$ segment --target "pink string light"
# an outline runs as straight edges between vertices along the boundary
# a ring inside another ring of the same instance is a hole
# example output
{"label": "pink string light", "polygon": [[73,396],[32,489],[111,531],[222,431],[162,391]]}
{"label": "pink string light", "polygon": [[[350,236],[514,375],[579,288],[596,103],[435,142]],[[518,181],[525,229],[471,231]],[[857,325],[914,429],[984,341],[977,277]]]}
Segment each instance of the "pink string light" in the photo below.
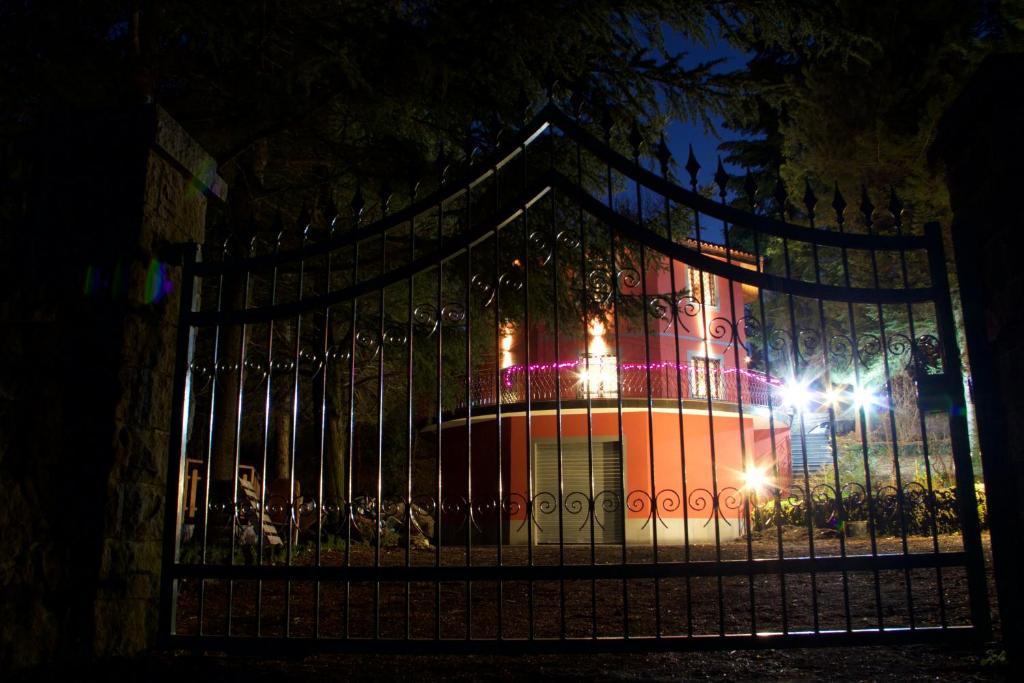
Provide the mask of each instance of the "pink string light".
{"label": "pink string light", "polygon": [[[527,371],[531,374],[549,372],[553,370],[574,369],[583,372],[587,366],[586,360],[575,360],[544,363],[533,363],[528,366],[520,364],[513,365],[503,369],[505,388],[513,388],[513,375]],[[702,366],[668,361],[658,361],[650,363],[627,362],[619,363],[618,367],[620,371],[640,370],[645,372],[670,369],[686,373],[691,369],[702,370]],[[723,376],[736,373],[745,378],[775,387],[781,387],[785,384],[781,379],[753,370],[741,368],[726,368],[719,371]]]}

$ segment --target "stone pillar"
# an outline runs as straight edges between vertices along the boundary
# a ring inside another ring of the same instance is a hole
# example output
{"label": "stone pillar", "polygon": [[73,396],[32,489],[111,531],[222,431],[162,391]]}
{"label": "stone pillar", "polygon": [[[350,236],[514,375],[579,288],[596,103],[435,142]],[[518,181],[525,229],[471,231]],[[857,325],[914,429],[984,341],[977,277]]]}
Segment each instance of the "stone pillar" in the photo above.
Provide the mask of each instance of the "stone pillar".
{"label": "stone pillar", "polygon": [[208,196],[225,199],[226,186],[217,175],[215,163],[165,111],[156,108],[152,144],[146,155],[141,224],[138,239],[139,252],[129,271],[126,295],[134,307],[123,319],[121,352],[118,364],[118,399],[114,407],[112,439],[113,462],[106,484],[106,514],[101,545],[95,615],[94,652],[99,655],[135,653],[154,644],[158,614],[169,435],[175,357],[180,269],[160,259],[162,250],[168,259],[175,254],[170,244],[203,241]]}
{"label": "stone pillar", "polygon": [[213,161],[164,110],[149,108],[62,117],[42,123],[9,154],[20,162],[18,176],[1,188],[0,218],[13,218],[13,229],[0,235],[0,319],[8,354],[0,366],[0,525],[5,530],[0,570],[0,669],[85,657],[132,654],[152,645],[156,640],[168,441],[180,272],[174,261],[176,243],[203,241],[208,201],[227,196]]}
{"label": "stone pillar", "polygon": [[1024,528],[1024,395],[1020,381],[1024,375],[1024,275],[1019,244],[1024,226],[1024,205],[1018,196],[1024,183],[1024,135],[1024,106],[1013,95],[1024,81],[1024,54],[1005,54],[988,57],[963,92],[944,116],[931,155],[944,164],[954,216],[952,234],[963,305],[964,321],[987,498],[992,547],[1003,638],[1014,667],[1021,667],[1024,625],[1019,616],[1024,608],[1024,562],[1017,551]]}

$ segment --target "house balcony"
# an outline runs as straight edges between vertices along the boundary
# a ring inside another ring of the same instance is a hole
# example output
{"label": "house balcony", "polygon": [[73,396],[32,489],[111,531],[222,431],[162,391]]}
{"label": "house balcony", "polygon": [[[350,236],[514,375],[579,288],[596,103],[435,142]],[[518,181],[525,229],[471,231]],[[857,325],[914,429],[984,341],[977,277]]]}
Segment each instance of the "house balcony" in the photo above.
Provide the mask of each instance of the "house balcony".
{"label": "house balcony", "polygon": [[[709,367],[698,361],[690,364],[665,361],[648,363],[626,362],[618,363],[614,356],[600,356],[560,362],[536,363],[527,366],[516,364],[496,371],[493,365],[480,368],[469,385],[473,408],[492,406],[496,403],[496,384],[500,385],[500,401],[502,406],[525,404],[528,390],[531,403],[541,402],[595,400],[674,400],[705,402],[710,398],[712,402],[764,407],[781,405],[782,380],[748,369]],[[465,399],[459,401],[458,408],[465,410]]]}

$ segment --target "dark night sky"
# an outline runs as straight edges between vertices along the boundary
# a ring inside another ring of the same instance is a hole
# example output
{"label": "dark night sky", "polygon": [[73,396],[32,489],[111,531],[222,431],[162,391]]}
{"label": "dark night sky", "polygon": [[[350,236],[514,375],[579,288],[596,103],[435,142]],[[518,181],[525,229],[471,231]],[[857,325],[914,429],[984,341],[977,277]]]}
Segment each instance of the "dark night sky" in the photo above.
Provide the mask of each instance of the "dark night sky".
{"label": "dark night sky", "polygon": [[[675,160],[677,179],[688,188],[687,175],[683,168],[688,156],[688,146],[692,145],[695,156],[701,166],[698,176],[700,186],[710,184],[716,168],[719,143],[739,138],[739,134],[724,128],[721,116],[711,113],[709,117],[712,130],[707,129],[702,121],[672,120],[666,130],[666,141]],[[715,72],[722,73],[745,69],[749,56],[728,43],[719,33],[715,24],[709,21],[708,32],[711,37],[708,45],[703,45],[677,32],[666,29],[664,34],[668,51],[673,54],[685,51],[687,55],[683,63],[691,66],[721,58],[725,60],[715,67]],[[702,238],[716,242],[722,242],[721,226],[705,216]],[[727,172],[734,176],[741,175],[746,171],[722,160]]]}
{"label": "dark night sky", "polygon": [[[724,130],[720,116],[711,115],[714,132],[706,131],[702,123],[693,121],[673,121],[666,130],[667,142],[679,166],[685,163],[687,156],[687,145],[692,144],[697,160],[702,164],[701,181],[709,181],[717,160],[717,147],[720,142],[739,137],[735,132]],[[710,23],[709,30],[715,37],[709,46],[703,46],[675,32],[665,31],[666,43],[670,52],[686,51],[688,55],[686,62],[692,65],[717,59],[726,60],[714,68],[716,72],[723,73],[745,68],[749,56],[736,48],[720,37],[714,25]],[[725,164],[726,170],[733,174],[741,174],[743,169]]]}

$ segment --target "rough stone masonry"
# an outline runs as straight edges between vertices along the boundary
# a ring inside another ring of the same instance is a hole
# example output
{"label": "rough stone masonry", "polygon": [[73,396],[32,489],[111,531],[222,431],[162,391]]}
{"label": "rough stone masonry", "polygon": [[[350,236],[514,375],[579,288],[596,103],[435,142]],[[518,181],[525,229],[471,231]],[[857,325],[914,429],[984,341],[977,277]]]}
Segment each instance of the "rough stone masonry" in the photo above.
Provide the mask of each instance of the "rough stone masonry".
{"label": "rough stone masonry", "polygon": [[37,136],[3,152],[17,163],[1,193],[10,228],[0,233],[0,319],[5,359],[0,368],[0,523],[4,533],[0,558],[0,671],[59,660],[135,653],[152,645],[156,639],[169,429],[180,270],[174,262],[175,244],[203,241],[208,201],[227,195],[213,161],[164,110],[151,107],[66,116],[39,126]]}

